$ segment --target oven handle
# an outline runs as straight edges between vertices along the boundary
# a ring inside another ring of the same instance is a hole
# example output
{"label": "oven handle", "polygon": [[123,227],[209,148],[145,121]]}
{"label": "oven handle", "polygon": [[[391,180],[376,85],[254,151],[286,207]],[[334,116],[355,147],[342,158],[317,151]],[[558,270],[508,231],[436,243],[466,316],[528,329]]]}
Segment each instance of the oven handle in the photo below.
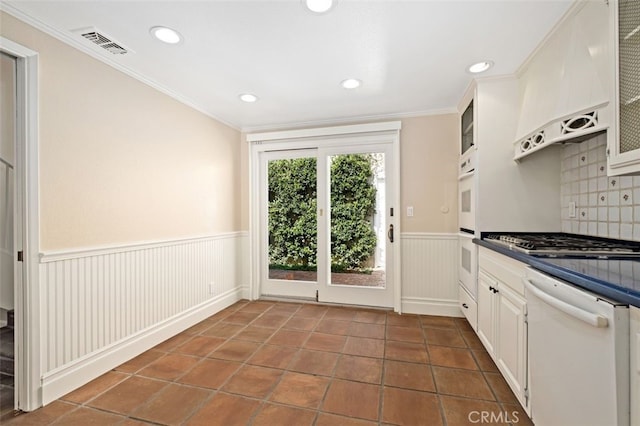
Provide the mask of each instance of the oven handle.
{"label": "oven handle", "polygon": [[470,171],[458,176],[458,180],[460,181],[472,176],[475,174],[475,170],[471,170],[473,171]]}
{"label": "oven handle", "polygon": [[527,278],[523,278],[522,281],[526,289],[549,305],[565,313],[594,327],[600,328],[604,328],[608,327],[608,319],[600,315],[587,311],[556,298],[543,291],[533,283],[533,281]]}

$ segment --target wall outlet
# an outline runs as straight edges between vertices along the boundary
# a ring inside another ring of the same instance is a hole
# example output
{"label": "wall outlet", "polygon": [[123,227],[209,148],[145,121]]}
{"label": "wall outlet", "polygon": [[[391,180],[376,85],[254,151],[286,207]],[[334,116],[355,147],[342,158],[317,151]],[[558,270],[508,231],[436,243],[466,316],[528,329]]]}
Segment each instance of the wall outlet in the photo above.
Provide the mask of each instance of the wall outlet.
{"label": "wall outlet", "polygon": [[414,208],[413,206],[409,206],[408,208],[407,206],[407,217],[413,217],[414,215]]}
{"label": "wall outlet", "polygon": [[215,294],[215,286],[214,282],[210,282],[209,287],[209,294]]}
{"label": "wall outlet", "polygon": [[569,217],[571,218],[575,218],[576,216],[576,202],[574,201],[570,202],[569,203],[569,207],[568,205],[569,211]]}

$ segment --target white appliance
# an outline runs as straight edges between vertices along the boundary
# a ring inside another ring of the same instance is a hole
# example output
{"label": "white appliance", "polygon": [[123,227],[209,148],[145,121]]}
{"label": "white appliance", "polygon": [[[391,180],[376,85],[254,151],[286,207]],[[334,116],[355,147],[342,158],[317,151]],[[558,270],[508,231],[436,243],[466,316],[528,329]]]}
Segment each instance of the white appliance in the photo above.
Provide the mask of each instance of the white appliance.
{"label": "white appliance", "polygon": [[471,171],[464,174],[459,177],[458,189],[459,195],[458,203],[459,223],[460,230],[472,233],[475,229],[475,184],[474,171]]}
{"label": "white appliance", "polygon": [[526,276],[523,280],[528,314],[528,341],[530,384],[530,403],[532,420],[538,426],[621,426],[629,424],[629,310],[627,305],[617,303],[530,268],[528,268]]}
{"label": "white appliance", "polygon": [[474,234],[460,233],[458,234],[459,240],[459,252],[458,267],[459,271],[458,275],[460,283],[474,300],[477,300],[477,257],[478,259],[477,247],[473,242]]}

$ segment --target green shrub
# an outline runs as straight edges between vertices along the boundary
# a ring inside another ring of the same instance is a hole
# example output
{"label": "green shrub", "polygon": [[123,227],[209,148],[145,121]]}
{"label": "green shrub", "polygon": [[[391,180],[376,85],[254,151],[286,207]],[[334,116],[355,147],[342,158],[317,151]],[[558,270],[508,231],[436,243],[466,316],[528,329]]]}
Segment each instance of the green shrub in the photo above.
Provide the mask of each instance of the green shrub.
{"label": "green shrub", "polygon": [[[300,159],[279,160],[269,163],[269,260],[272,267],[298,268],[307,270],[316,265],[317,240],[316,219],[317,202],[316,175],[316,161],[313,157]],[[365,262],[374,254],[377,242],[371,223],[375,207],[376,190],[373,183],[375,159],[370,155],[349,154],[334,157],[331,166],[331,235],[332,271],[362,270],[365,266]]]}

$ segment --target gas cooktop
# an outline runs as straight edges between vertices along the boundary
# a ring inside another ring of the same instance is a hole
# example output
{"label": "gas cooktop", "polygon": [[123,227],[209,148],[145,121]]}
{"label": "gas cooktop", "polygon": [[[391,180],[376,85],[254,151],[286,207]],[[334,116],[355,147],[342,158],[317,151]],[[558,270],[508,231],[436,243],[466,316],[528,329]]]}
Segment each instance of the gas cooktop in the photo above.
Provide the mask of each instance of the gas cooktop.
{"label": "gas cooktop", "polygon": [[554,257],[568,256],[573,257],[632,258],[640,258],[640,243],[628,241],[607,239],[562,233],[539,233],[523,234],[515,233],[513,234],[489,234],[483,237],[484,240],[497,244],[509,247],[511,249],[532,255]]}

